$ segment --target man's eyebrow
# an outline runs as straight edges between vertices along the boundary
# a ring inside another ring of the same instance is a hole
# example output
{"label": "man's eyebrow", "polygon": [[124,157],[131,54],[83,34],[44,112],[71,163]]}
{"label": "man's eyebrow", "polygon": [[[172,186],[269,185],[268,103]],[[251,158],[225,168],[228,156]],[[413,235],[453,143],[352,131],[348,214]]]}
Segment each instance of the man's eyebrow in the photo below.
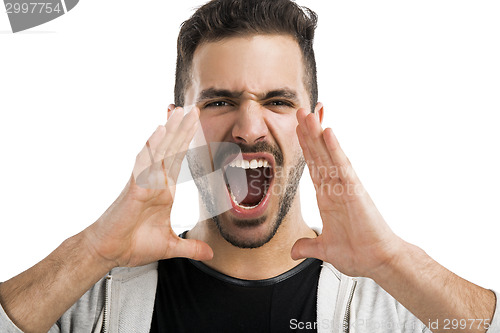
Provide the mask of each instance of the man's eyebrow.
{"label": "man's eyebrow", "polygon": [[[238,92],[225,89],[208,88],[202,91],[199,95],[197,99],[197,104],[205,100],[217,98],[221,98],[239,99],[243,94],[242,90]],[[266,100],[278,97],[289,99],[294,101],[298,101],[298,97],[296,92],[293,89],[284,88],[270,91],[259,96],[259,99]]]}
{"label": "man's eyebrow", "polygon": [[274,90],[270,91],[265,94],[264,100],[270,99],[278,97],[289,99],[294,101],[298,101],[297,93],[293,90],[289,89],[277,89],[279,90]]}
{"label": "man's eyebrow", "polygon": [[224,89],[220,89],[210,88],[205,90],[204,90],[200,93],[198,97],[197,102],[198,103],[204,100],[223,97],[227,98],[236,99],[240,98],[243,93],[241,92],[235,92],[228,90]]}

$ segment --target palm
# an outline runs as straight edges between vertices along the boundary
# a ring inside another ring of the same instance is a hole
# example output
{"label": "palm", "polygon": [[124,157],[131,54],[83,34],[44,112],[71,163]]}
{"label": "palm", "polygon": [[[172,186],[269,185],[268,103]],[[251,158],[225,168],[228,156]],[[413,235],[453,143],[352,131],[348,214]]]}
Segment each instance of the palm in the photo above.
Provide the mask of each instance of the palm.
{"label": "palm", "polygon": [[325,221],[323,231],[323,238],[328,241],[323,243],[323,247],[325,258],[334,258],[333,261],[339,270],[351,276],[361,276],[377,268],[378,263],[377,259],[377,255],[385,250],[387,236],[391,234],[383,219],[366,193],[363,195],[358,195],[348,200],[339,200],[335,197],[323,195],[318,198],[318,204],[322,220]]}
{"label": "palm", "polygon": [[99,255],[105,259],[114,261],[116,266],[135,266],[142,265],[165,258],[181,256],[207,259],[212,256],[211,249],[204,243],[198,241],[182,240],[175,234],[171,227],[170,216],[175,194],[175,184],[180,168],[182,160],[196,129],[197,113],[191,112],[183,118],[181,111],[171,116],[165,126],[160,126],[151,137],[142,151],[138,154],[131,178],[118,198],[95,224],[89,227],[91,245]]}
{"label": "palm", "polygon": [[303,150],[316,191],[318,205],[323,223],[323,230],[321,235],[315,239],[298,241],[293,252],[295,257],[313,256],[331,263],[344,273],[353,276],[367,276],[384,264],[386,256],[397,242],[397,238],[387,225],[360,182],[346,157],[340,148],[331,129],[322,130],[318,120],[312,115],[307,116],[302,110],[298,112],[299,125],[297,132],[301,146]]}

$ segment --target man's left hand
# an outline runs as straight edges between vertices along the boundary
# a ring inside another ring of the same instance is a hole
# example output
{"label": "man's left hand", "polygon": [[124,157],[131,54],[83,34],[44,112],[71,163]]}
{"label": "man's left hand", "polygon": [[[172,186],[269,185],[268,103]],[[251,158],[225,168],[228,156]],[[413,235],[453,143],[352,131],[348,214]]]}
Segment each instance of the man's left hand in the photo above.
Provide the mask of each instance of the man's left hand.
{"label": "man's left hand", "polygon": [[342,150],[331,128],[322,129],[317,113],[309,113],[303,109],[297,111],[298,124],[297,133],[309,170],[315,189],[320,213],[323,223],[323,229],[321,235],[314,239],[306,238],[300,239],[294,244],[291,253],[293,259],[312,257],[320,259],[330,263],[343,273],[350,276],[373,276],[391,262],[405,242],[393,233],[381,215],[355,173],[347,157]]}

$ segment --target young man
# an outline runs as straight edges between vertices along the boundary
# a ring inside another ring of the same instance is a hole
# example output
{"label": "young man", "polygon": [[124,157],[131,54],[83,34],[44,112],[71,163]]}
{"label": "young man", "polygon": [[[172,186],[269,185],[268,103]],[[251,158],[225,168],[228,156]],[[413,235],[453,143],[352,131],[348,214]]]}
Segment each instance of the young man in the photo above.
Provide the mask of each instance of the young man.
{"label": "young man", "polygon": [[[321,128],[324,107],[317,100],[316,70],[312,45],[316,20],[314,12],[302,9],[289,0],[214,0],[202,7],[183,25],[179,34],[175,102],[169,109],[167,123],[156,130],[138,156],[133,174],[120,196],[96,222],[80,233],[70,238],[45,259],[27,271],[0,285],[0,332],[100,332],[226,331],[279,332],[293,330],[332,332],[413,332],[434,331],[495,332],[500,330],[495,294],[458,277],[435,262],[420,249],[402,240],[392,232],[361,185],[331,130]],[[207,156],[190,150],[187,157],[200,194],[200,211],[209,216],[179,238],[170,228],[170,215],[180,163],[197,130],[202,130],[207,143],[230,143],[229,148],[210,149]],[[300,214],[298,183],[306,163],[316,190],[323,226],[321,233],[309,228]],[[223,170],[227,186],[208,181],[205,175],[216,170]],[[225,203],[231,209],[221,210]]]}

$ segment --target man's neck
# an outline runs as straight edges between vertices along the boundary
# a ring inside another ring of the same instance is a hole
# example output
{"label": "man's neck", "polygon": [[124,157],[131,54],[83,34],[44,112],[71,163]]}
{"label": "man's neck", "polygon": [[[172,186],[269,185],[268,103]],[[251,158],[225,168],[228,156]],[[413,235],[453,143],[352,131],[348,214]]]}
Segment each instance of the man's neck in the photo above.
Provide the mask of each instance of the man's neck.
{"label": "man's neck", "polygon": [[214,259],[203,262],[208,266],[224,274],[237,278],[251,280],[259,280],[274,277],[287,271],[299,264],[303,260],[297,261],[293,260],[290,255],[291,249],[296,240],[305,237],[313,238],[317,236],[315,232],[305,223],[301,215],[299,197],[297,192],[293,205],[274,236],[269,242],[258,248],[250,249],[245,249],[239,248],[229,243],[223,238],[214,222],[210,220],[200,222],[191,230],[187,233],[186,238],[193,239],[198,239],[207,243],[214,250]]}

